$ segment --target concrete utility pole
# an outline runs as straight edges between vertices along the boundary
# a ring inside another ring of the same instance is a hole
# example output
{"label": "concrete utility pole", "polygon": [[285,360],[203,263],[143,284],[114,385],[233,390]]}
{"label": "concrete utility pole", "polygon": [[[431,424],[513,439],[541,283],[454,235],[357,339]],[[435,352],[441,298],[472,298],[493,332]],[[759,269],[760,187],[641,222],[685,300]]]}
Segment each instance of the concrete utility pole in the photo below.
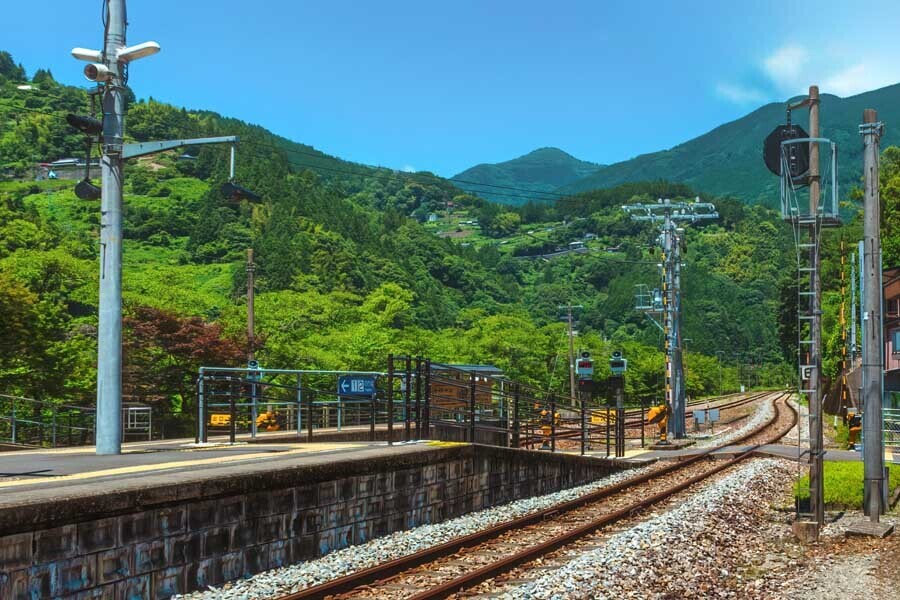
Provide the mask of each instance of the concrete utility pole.
{"label": "concrete utility pole", "polygon": [[863,319],[864,359],[862,367],[863,389],[864,486],[865,508],[872,524],[877,524],[884,509],[884,461],[882,431],[883,376],[883,340],[880,226],[879,157],[880,136],[883,132],[883,124],[877,121],[876,110],[866,108],[859,131],[864,140],[864,178],[865,184],[864,207],[864,262],[865,292],[862,300],[864,315]]}
{"label": "concrete utility pole", "polygon": [[660,199],[656,204],[646,203],[623,206],[623,210],[630,214],[633,220],[657,222],[661,224],[659,242],[662,249],[662,267],[663,289],[662,298],[664,343],[666,356],[666,380],[665,391],[669,417],[667,423],[668,439],[685,438],[685,387],[683,363],[683,346],[681,334],[681,249],[684,239],[684,229],[676,226],[676,222],[695,222],[705,219],[719,218],[714,205],[700,202],[698,197],[693,203]]}
{"label": "concrete utility pole", "polygon": [[255,281],[254,280],[255,267],[254,260],[254,252],[252,248],[247,249],[247,263],[246,267],[247,279],[247,309],[248,313],[247,317],[248,339],[248,361],[255,361],[255,319],[254,296]]}

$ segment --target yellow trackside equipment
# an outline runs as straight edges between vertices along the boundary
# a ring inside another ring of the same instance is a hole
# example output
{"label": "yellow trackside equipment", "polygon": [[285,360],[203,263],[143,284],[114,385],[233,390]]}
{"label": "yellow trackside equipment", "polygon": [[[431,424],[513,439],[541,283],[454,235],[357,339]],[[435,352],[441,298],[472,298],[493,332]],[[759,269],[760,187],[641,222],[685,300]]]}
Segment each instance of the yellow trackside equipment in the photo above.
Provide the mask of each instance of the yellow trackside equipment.
{"label": "yellow trackside equipment", "polygon": [[648,423],[654,423],[658,425],[659,429],[659,442],[667,442],[667,406],[664,404],[662,405],[650,407],[647,414],[647,419]]}
{"label": "yellow trackside equipment", "polygon": [[215,427],[226,427],[230,426],[231,418],[229,413],[214,413],[210,415],[210,426]]}
{"label": "yellow trackside equipment", "polygon": [[266,431],[276,431],[280,430],[280,426],[277,421],[276,414],[270,411],[261,413],[257,418],[257,429],[265,428]]}
{"label": "yellow trackside equipment", "polygon": [[858,414],[848,412],[847,419],[849,431],[848,438],[848,449],[853,450],[858,442],[860,438],[862,428],[861,421],[861,416]]}

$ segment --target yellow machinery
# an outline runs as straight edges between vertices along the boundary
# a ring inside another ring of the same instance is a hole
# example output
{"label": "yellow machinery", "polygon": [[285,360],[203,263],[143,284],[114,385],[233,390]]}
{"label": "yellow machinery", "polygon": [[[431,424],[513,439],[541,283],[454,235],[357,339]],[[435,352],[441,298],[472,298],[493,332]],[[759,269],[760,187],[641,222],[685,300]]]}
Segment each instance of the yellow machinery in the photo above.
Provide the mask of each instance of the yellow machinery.
{"label": "yellow machinery", "polygon": [[[257,430],[274,431],[280,431],[280,425],[277,416],[274,412],[269,411],[259,414],[256,421],[257,426]],[[228,428],[231,424],[231,415],[228,413],[211,413],[209,426],[213,428]],[[248,426],[246,421],[238,418],[235,424],[244,427]]]}
{"label": "yellow machinery", "polygon": [[647,419],[648,423],[654,423],[658,425],[659,429],[659,442],[663,443],[667,442],[667,406],[664,404],[662,405],[650,407],[647,413]]}
{"label": "yellow machinery", "polygon": [[559,426],[561,418],[559,411],[554,414],[551,423],[550,409],[545,408],[540,411],[540,419],[542,436],[543,438],[542,449],[550,449],[550,442],[553,432],[553,426]]}
{"label": "yellow machinery", "polygon": [[258,415],[257,420],[257,430],[264,429],[267,431],[279,431],[280,429],[276,414],[274,412],[268,411],[269,412],[264,412]]}
{"label": "yellow machinery", "polygon": [[214,413],[210,415],[210,421],[209,425],[212,427],[229,427],[230,425],[231,418],[229,413]]}
{"label": "yellow machinery", "polygon": [[847,412],[847,420],[849,432],[848,437],[848,449],[854,450],[856,445],[859,441],[862,428],[861,423],[861,416],[857,413]]}

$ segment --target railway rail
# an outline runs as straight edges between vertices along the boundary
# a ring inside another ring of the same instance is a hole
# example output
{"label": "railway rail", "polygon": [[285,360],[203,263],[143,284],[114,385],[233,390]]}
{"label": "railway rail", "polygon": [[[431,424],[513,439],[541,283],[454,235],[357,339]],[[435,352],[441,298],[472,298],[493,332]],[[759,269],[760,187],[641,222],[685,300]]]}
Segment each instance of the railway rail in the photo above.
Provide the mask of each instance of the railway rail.
{"label": "railway rail", "polygon": [[[689,403],[687,407],[694,407],[707,406],[724,411],[741,407],[771,396],[774,392],[768,391],[731,399],[735,395],[730,395],[708,400],[699,400]],[[562,424],[554,434],[556,440],[576,440],[581,438],[580,420],[563,419]],[[643,424],[640,418],[644,411],[640,409],[628,409],[625,411],[626,419],[625,426],[626,430],[636,430],[651,425],[645,418]],[[544,438],[535,431],[534,435],[520,438],[519,447],[533,446]],[[601,436],[606,432],[606,425],[588,424],[587,433],[588,437]],[[693,412],[689,409],[686,413],[686,418],[693,418]],[[614,415],[614,408],[609,414]],[[564,429],[567,425],[569,429]],[[728,400],[720,404],[724,400]]]}
{"label": "railway rail", "polygon": [[[407,598],[422,600],[447,597],[521,566],[620,520],[630,517],[748,458],[762,444],[777,441],[796,425],[797,414],[787,401],[791,394],[777,392],[768,394],[772,399],[773,415],[759,427],[728,443],[708,448],[692,457],[554,506],[445,543],[283,596],[278,600],[300,600],[348,597]],[[738,456],[709,467],[702,462],[727,445],[753,443],[753,447]],[[766,430],[776,425],[780,428],[773,434],[765,434]],[[528,547],[522,548],[522,540],[528,540]]]}

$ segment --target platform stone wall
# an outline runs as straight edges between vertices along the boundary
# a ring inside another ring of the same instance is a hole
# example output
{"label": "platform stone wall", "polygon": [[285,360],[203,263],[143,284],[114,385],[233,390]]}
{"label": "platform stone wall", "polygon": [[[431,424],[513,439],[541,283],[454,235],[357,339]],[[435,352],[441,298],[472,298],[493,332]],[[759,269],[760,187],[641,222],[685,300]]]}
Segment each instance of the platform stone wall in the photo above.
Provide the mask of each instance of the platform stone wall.
{"label": "platform stone wall", "polygon": [[[601,459],[468,445],[419,453],[414,459],[346,462],[331,469],[306,469],[292,478],[248,476],[253,480],[240,482],[247,491],[202,499],[187,499],[150,507],[133,498],[104,498],[93,510],[98,514],[117,514],[12,533],[0,531],[0,599],[67,597],[120,599],[165,598],[307,559],[417,525],[436,522],[512,500],[555,491],[595,479],[619,468]],[[185,490],[184,497],[198,496],[197,490]],[[90,515],[92,508],[82,505],[81,515]],[[143,501],[153,503],[145,493]]]}

